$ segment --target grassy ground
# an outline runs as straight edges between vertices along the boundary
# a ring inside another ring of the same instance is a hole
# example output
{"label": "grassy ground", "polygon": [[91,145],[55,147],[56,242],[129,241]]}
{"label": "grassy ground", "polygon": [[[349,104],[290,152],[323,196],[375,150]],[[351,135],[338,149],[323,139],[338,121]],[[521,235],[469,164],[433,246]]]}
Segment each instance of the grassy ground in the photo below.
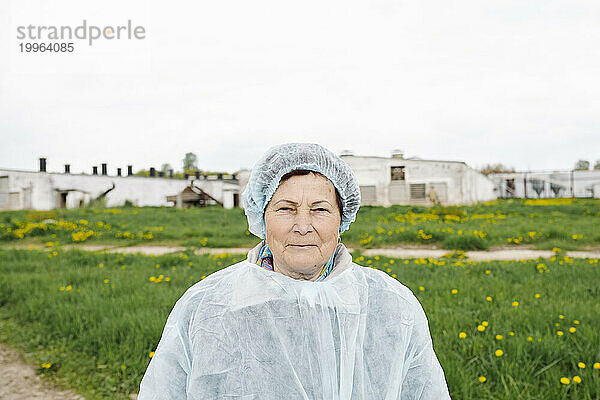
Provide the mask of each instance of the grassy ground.
{"label": "grassy ground", "polygon": [[[568,259],[558,254],[553,260],[541,261],[471,263],[461,259],[460,252],[450,258],[401,260],[384,257],[365,257],[356,252],[353,257],[359,264],[379,268],[405,284],[417,295],[427,314],[436,352],[445,371],[452,398],[460,399],[596,399],[600,385],[600,316],[596,309],[600,294],[600,265],[597,260]],[[55,250],[51,247],[46,251],[0,250],[0,340],[8,342],[24,351],[39,365],[41,373],[75,388],[90,399],[124,399],[137,388],[160,336],[170,309],[185,290],[203,277],[240,259],[240,255],[195,256],[190,252],[156,257]],[[569,383],[561,383],[561,378],[569,379]]]}
{"label": "grassy ground", "polygon": [[[542,249],[562,248],[567,250],[593,248],[600,248],[600,199],[552,199],[530,200],[503,200],[458,207],[424,207],[418,206],[362,207],[351,229],[343,234],[342,239],[349,247],[362,248],[392,247],[409,244],[465,250],[503,246],[520,247],[524,246]],[[61,209],[50,211],[0,211],[0,244],[57,242],[62,243],[95,243],[129,245],[141,244],[169,244],[196,247],[253,247],[259,240],[247,231],[247,223],[242,208],[227,210],[216,207],[197,209],[179,209],[162,207],[85,208],[71,210]]]}

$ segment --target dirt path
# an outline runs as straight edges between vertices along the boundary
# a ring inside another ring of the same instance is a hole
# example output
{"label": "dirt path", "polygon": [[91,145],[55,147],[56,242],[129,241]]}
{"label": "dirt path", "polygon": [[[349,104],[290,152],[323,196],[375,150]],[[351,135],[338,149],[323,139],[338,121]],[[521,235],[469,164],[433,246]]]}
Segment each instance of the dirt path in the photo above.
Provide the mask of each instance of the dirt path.
{"label": "dirt path", "polygon": [[23,360],[19,353],[3,344],[0,344],[0,399],[5,400],[29,400],[33,399],[46,400],[85,400],[85,398],[68,391],[59,390],[50,383],[44,380],[37,375],[34,368]]}
{"label": "dirt path", "polygon": [[[539,250],[523,248],[519,249],[503,248],[486,251],[466,251],[466,257],[473,261],[506,260],[535,259],[539,257],[546,258],[552,257],[554,253],[549,250]],[[85,244],[75,245],[63,245],[63,249],[76,248],[88,251],[100,251],[104,250],[111,253],[120,253],[133,254],[138,253],[148,255],[160,255],[184,250],[187,248],[179,246],[142,246],[120,247],[108,245],[89,245]],[[453,250],[412,247],[408,247],[366,249],[361,252],[367,256],[381,255],[390,257],[407,258],[439,258]],[[251,248],[201,248],[195,250],[195,254],[246,254]],[[600,258],[600,249],[591,251],[566,251],[565,255],[574,258]],[[40,245],[23,245],[10,246],[14,248],[44,248]],[[349,247],[350,252],[355,250]]]}

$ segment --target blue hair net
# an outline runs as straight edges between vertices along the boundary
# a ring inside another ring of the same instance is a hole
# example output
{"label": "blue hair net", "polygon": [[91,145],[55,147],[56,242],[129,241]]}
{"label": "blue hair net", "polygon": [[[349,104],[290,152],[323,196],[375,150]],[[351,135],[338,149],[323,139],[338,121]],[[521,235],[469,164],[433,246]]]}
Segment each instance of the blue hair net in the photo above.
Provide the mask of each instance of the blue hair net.
{"label": "blue hair net", "polygon": [[331,181],[341,197],[343,207],[339,232],[341,233],[349,228],[350,223],[354,221],[360,205],[360,192],[358,182],[352,170],[342,159],[320,145],[312,143],[290,143],[271,147],[260,159],[253,168],[247,185],[242,195],[242,202],[248,222],[250,233],[264,239],[266,235],[266,229],[264,219],[264,210],[279,185],[282,176],[294,170],[308,170],[320,173]]}

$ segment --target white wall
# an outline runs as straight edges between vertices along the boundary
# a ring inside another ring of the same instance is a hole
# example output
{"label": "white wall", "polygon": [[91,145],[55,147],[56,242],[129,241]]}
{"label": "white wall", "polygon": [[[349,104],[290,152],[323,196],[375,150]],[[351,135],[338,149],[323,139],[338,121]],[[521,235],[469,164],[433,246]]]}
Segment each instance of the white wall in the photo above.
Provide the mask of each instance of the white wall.
{"label": "white wall", "polygon": [[[432,185],[445,183],[447,188],[446,199],[442,204],[469,204],[479,201],[488,201],[496,198],[494,191],[494,183],[484,175],[472,169],[462,162],[443,161],[377,157],[367,157],[348,155],[340,156],[354,171],[360,186],[376,186],[377,200],[371,204],[387,206],[391,205],[390,193],[391,185],[405,185],[404,191],[407,195],[399,204],[431,204],[427,197],[424,201],[411,200],[409,194],[411,184],[425,184],[427,192]],[[404,166],[405,176],[405,181],[391,181],[391,170],[392,166]]]}
{"label": "white wall", "polygon": [[[114,189],[107,194],[106,198],[108,207],[123,205],[127,199],[137,206],[169,206],[173,204],[166,201],[166,196],[175,195],[183,190],[188,185],[188,181],[181,179],[161,178],[155,177],[87,175],[5,170],[0,170],[0,176],[9,175],[8,192],[20,192],[20,201],[17,209],[27,208],[45,210],[56,208],[59,204],[57,191],[70,191],[67,196],[66,207],[71,208],[78,207],[81,200],[85,203],[94,198],[115,185]],[[233,193],[237,191],[238,185],[230,181],[195,179],[195,185],[223,203],[227,208],[233,207]],[[26,195],[31,191],[31,196]]]}

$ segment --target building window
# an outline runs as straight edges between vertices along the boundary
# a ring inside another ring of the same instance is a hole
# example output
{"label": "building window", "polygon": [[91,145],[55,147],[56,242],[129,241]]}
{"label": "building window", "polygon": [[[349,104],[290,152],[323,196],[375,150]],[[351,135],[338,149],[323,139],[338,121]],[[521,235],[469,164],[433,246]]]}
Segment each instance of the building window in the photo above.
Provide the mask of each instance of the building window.
{"label": "building window", "polygon": [[425,184],[410,184],[410,199],[413,200],[424,200],[425,198]]}
{"label": "building window", "polygon": [[360,189],[361,199],[361,204],[375,204],[377,201],[376,191],[376,187],[374,186],[360,186],[359,189]]}
{"label": "building window", "polygon": [[405,180],[405,175],[404,166],[392,166],[391,169],[391,180],[394,181],[401,181]]}

